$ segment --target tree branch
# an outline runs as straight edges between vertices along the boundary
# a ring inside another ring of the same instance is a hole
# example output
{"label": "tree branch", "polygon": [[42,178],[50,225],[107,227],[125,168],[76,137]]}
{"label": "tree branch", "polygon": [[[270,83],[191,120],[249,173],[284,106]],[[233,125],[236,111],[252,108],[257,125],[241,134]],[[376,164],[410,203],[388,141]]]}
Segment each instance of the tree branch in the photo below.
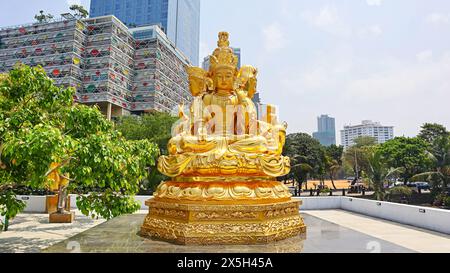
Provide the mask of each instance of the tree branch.
{"label": "tree branch", "polygon": [[18,185],[10,184],[6,184],[4,185],[0,185],[0,192],[7,191],[5,190],[10,190],[18,187],[16,186]]}
{"label": "tree branch", "polygon": [[77,159],[73,157],[69,157],[60,164],[57,166],[53,168],[48,171],[47,172],[44,176],[46,177],[51,173],[56,170],[57,170],[66,165],[71,161],[69,160],[75,159]]}

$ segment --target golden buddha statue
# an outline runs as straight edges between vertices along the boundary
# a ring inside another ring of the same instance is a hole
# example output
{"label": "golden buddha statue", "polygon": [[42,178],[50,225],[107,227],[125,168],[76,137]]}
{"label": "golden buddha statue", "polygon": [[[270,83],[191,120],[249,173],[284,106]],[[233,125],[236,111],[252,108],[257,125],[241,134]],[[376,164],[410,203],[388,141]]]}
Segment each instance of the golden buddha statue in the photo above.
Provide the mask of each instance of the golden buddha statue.
{"label": "golden buddha statue", "polygon": [[249,180],[260,179],[269,179],[287,174],[290,170],[289,159],[281,155],[281,150],[285,137],[285,126],[278,124],[270,124],[257,120],[257,110],[251,99],[256,92],[256,68],[247,65],[237,70],[237,59],[229,45],[227,33],[219,33],[219,46],[210,58],[210,68],[208,72],[200,68],[187,68],[190,84],[190,90],[194,98],[189,115],[180,112],[180,117],[184,118],[176,130],[176,134],[169,142],[168,148],[171,154],[160,158],[158,168],[161,173],[180,181],[195,181],[205,176],[221,179],[225,176],[249,176]]}
{"label": "golden buddha statue", "polygon": [[[141,230],[143,235],[153,236],[181,243],[239,243],[277,240],[295,235],[306,229],[298,212],[299,201],[291,201],[291,194],[285,185],[276,181],[276,177],[287,175],[290,170],[290,159],[281,154],[285,140],[287,123],[280,123],[272,115],[265,120],[258,120],[257,111],[252,99],[257,90],[257,69],[251,66],[244,66],[238,70],[238,59],[229,46],[228,33],[220,31],[218,46],[210,57],[210,65],[209,72],[197,67],[187,67],[191,93],[194,99],[186,115],[184,106],[180,106],[179,115],[180,119],[172,131],[173,137],[168,144],[169,155],[160,157],[158,161],[158,170],[172,180],[161,183],[154,194],[154,200],[148,201],[150,212]],[[233,215],[243,223],[257,219],[263,221],[254,228],[273,223],[279,230],[257,235],[253,239],[249,239],[242,234],[229,241],[233,232],[223,235],[200,236],[190,234],[196,229],[210,232],[224,226],[214,220],[233,219],[227,210],[234,209]],[[208,226],[198,223],[207,220],[214,221],[213,225]]]}

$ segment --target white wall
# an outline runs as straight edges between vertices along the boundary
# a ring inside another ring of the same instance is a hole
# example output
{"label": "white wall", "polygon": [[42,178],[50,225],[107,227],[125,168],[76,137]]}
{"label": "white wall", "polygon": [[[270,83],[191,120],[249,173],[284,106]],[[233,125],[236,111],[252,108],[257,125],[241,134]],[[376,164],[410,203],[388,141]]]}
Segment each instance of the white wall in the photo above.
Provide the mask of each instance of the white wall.
{"label": "white wall", "polygon": [[450,210],[431,208],[394,203],[376,201],[346,197],[341,197],[341,209],[354,212],[395,222],[414,226],[440,232],[450,234]]}
{"label": "white wall", "polygon": [[[19,196],[18,194],[17,198],[26,202],[26,207],[24,211],[24,212],[31,213],[45,213],[46,211],[46,196]],[[145,205],[145,201],[146,201],[151,198],[149,197],[151,196],[135,196],[135,198],[141,205],[141,210],[148,210],[148,206]],[[76,200],[77,195],[71,194],[70,193],[70,197],[71,209],[77,209]]]}
{"label": "white wall", "polygon": [[340,209],[341,205],[341,201],[340,196],[318,196],[316,197],[296,197],[292,199],[296,200],[300,200],[302,201],[302,205],[300,206],[300,210],[323,210],[336,209]]}
{"label": "white wall", "polygon": [[145,205],[145,202],[151,198],[153,197],[147,196],[136,196],[135,198],[141,205],[141,210],[147,210],[149,209],[148,206]]}
{"label": "white wall", "polygon": [[[318,210],[341,209],[354,212],[373,217],[384,219],[403,224],[411,225],[417,227],[431,230],[443,233],[450,234],[450,210],[439,209],[384,202],[341,196],[332,196],[322,197],[310,197],[292,198],[295,199],[300,199],[303,203],[300,208],[301,211]],[[17,196],[26,202],[27,206],[24,212],[44,213],[46,208],[46,196]],[[148,196],[135,196],[136,200],[141,204],[141,210],[149,210],[144,202],[152,197]],[[71,205],[72,209],[76,209],[76,195],[70,195],[71,199]]]}
{"label": "white wall", "polygon": [[46,209],[46,196],[27,196],[17,195],[17,199],[24,201],[26,203],[26,207],[24,211],[24,212],[37,213],[45,213]]}

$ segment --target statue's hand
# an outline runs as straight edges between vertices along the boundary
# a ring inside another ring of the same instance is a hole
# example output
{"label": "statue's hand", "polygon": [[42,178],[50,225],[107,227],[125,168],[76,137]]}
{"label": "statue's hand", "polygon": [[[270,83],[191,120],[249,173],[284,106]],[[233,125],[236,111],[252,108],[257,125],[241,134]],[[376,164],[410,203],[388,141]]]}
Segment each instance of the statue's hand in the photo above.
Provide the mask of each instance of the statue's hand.
{"label": "statue's hand", "polygon": [[184,111],[184,104],[180,104],[179,106],[178,104],[178,115],[180,119],[187,120],[188,118]]}
{"label": "statue's hand", "polygon": [[240,103],[244,102],[247,98],[248,100],[248,96],[246,91],[242,90],[237,90],[236,92],[238,99]]}
{"label": "statue's hand", "polygon": [[201,126],[198,130],[198,135],[199,141],[206,141],[207,137],[207,131],[205,127],[203,126]]}

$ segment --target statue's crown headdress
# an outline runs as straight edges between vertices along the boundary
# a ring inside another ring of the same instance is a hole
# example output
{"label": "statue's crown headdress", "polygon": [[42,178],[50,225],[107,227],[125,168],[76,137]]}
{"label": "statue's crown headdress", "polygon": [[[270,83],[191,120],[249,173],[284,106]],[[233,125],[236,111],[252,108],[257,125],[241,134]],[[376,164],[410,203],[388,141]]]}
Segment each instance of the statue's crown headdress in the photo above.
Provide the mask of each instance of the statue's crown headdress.
{"label": "statue's crown headdress", "polygon": [[233,49],[228,46],[230,45],[229,38],[229,34],[226,32],[220,32],[219,35],[218,46],[210,57],[210,72],[213,72],[219,68],[225,67],[236,70],[237,72],[238,57],[233,53]]}

